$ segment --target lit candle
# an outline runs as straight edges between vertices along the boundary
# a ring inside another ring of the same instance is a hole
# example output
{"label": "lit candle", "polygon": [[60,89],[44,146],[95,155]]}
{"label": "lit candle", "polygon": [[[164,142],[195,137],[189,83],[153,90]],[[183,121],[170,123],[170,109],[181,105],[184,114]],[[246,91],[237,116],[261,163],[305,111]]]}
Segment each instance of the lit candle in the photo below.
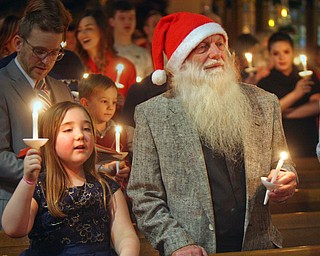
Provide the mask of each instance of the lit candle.
{"label": "lit candle", "polygon": [[[117,125],[115,128],[116,133],[115,131],[116,148],[116,150],[119,154],[120,152],[120,138],[121,126]],[[120,162],[118,161],[116,161],[116,173],[120,172],[119,171],[119,166]]]}
{"label": "lit candle", "polygon": [[66,41],[62,41],[64,42],[60,42],[62,43],[60,44],[62,48],[65,48],[67,46],[67,42]]}
{"label": "lit candle", "polygon": [[89,74],[88,73],[84,73],[83,76],[84,80],[85,79],[89,77]]}
{"label": "lit candle", "polygon": [[248,52],[244,54],[246,55],[245,56],[246,58],[248,63],[248,67],[251,68],[252,68],[252,54]]}
{"label": "lit candle", "polygon": [[116,146],[116,151],[119,152],[120,152],[120,138],[121,126],[117,125],[115,128],[116,133],[115,131]]}
{"label": "lit candle", "polygon": [[116,67],[117,72],[116,83],[117,84],[121,83],[120,82],[120,78],[124,68],[124,65],[122,64],[118,64]]}
{"label": "lit candle", "polygon": [[300,56],[300,60],[303,66],[303,70],[306,71],[307,69],[307,59],[306,55],[302,54]]}
{"label": "lit candle", "polygon": [[[287,159],[288,155],[288,153],[284,151],[282,152],[281,152],[279,161],[278,162],[275,170],[271,179],[271,183],[274,183],[283,164],[285,159]],[[267,203],[269,198],[268,196],[269,190],[267,190],[265,195],[264,204],[265,206]]]}
{"label": "lit candle", "polygon": [[42,106],[41,102],[37,101],[36,101],[33,106],[32,118],[33,120],[33,139],[38,139],[38,112],[41,108]]}

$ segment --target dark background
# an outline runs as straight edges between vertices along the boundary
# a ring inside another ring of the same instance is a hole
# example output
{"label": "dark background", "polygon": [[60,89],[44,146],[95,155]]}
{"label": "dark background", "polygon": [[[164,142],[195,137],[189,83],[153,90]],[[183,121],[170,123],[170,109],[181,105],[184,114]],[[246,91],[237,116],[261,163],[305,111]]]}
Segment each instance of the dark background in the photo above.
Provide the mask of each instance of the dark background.
{"label": "dark background", "polygon": [[[135,4],[136,8],[137,16],[137,26],[140,27],[142,22],[143,17],[152,9],[157,10],[165,14],[168,4],[168,0],[131,0],[131,2]],[[61,0],[65,6],[71,13],[73,17],[73,22],[76,22],[79,15],[87,8],[104,7],[107,1],[108,0]],[[22,17],[24,9],[27,3],[27,0],[0,0],[0,19],[8,15],[13,14],[18,15],[16,16]]]}

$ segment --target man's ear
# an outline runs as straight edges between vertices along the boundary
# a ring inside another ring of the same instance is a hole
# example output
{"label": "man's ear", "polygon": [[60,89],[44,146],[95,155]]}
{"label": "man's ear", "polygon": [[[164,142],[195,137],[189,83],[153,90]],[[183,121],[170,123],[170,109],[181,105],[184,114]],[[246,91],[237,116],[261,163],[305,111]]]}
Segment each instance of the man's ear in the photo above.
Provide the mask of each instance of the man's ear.
{"label": "man's ear", "polygon": [[13,39],[14,44],[17,52],[20,52],[21,48],[22,48],[23,40],[19,35],[15,35]]}
{"label": "man's ear", "polygon": [[112,27],[114,27],[114,17],[113,19],[112,17],[108,19],[108,24]]}
{"label": "man's ear", "polygon": [[85,98],[83,96],[80,100],[80,104],[85,107],[88,107],[88,100]]}

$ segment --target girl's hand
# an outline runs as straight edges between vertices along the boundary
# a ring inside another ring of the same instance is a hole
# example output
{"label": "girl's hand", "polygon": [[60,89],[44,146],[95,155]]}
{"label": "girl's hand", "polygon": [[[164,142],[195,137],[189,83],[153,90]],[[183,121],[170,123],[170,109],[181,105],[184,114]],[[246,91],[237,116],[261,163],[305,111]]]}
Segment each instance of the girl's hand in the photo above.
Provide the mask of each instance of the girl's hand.
{"label": "girl's hand", "polygon": [[41,170],[41,163],[42,159],[38,150],[34,149],[29,149],[24,160],[24,175],[25,179],[31,182],[36,182],[38,178],[40,170]]}
{"label": "girl's hand", "polygon": [[306,94],[312,91],[312,86],[314,83],[311,79],[310,81],[310,77],[305,77],[301,79],[297,82],[297,83],[295,87],[294,91],[297,95],[300,98],[304,96]]}

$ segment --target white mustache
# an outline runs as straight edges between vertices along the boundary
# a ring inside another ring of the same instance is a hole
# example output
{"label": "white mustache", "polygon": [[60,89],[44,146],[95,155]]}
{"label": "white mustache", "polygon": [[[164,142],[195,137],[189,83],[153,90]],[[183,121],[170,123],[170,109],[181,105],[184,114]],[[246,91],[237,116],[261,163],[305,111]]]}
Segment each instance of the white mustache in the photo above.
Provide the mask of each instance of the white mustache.
{"label": "white mustache", "polygon": [[221,59],[213,59],[211,60],[207,63],[204,65],[204,69],[207,69],[218,66],[223,66],[225,64],[223,60]]}

